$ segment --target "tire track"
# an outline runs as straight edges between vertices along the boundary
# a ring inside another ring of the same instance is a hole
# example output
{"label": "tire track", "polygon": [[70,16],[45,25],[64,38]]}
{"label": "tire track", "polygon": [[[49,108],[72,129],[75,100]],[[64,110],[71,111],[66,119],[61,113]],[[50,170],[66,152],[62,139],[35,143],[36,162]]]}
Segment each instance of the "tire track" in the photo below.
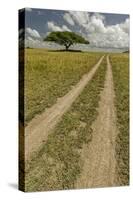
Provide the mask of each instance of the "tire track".
{"label": "tire track", "polygon": [[83,170],[80,176],[75,185],[76,188],[80,188],[101,187],[115,186],[117,185],[116,180],[116,169],[115,146],[115,141],[117,134],[116,121],[116,117],[114,103],[114,92],[113,79],[111,66],[108,55],[107,57],[107,71],[106,75],[104,88],[102,92],[101,93],[101,99],[99,103],[98,114],[99,112],[99,114],[92,126],[93,131],[92,135],[92,140],[89,144],[84,146],[81,155],[82,161],[84,162],[83,169]]}
{"label": "tire track", "polygon": [[70,107],[75,100],[83,90],[84,88],[87,84],[92,78],[102,61],[104,57],[103,55],[95,66],[94,64],[94,66],[89,73],[85,74],[77,84],[64,96],[58,99],[56,104],[55,104],[50,108],[49,108],[43,113],[37,116],[33,119],[29,123],[25,129],[25,159],[26,161],[30,159],[31,155],[38,150],[42,143],[46,141],[48,134],[53,130],[56,125],[60,120],[63,115]]}

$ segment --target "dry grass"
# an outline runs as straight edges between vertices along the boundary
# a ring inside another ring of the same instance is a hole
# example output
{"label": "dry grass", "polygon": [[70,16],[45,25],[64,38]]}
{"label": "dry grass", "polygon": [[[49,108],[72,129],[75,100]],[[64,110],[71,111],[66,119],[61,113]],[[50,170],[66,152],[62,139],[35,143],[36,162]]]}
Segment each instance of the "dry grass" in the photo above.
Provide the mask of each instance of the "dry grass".
{"label": "dry grass", "polygon": [[98,60],[102,54],[98,53],[66,52],[49,52],[45,50],[31,49],[26,49],[25,54],[25,121],[27,122],[33,118],[37,114],[43,111],[48,107],[56,103],[57,98],[64,96],[71,88],[74,85],[79,81],[83,74],[87,73]]}
{"label": "dry grass", "polygon": [[116,98],[115,99],[115,103],[117,114],[117,124],[119,132],[119,133],[116,140],[116,156],[118,165],[117,168],[118,177],[118,181],[120,185],[128,185],[129,183],[129,55],[127,54],[116,54],[111,56],[111,60],[113,71],[114,82]]}
{"label": "dry grass", "polygon": [[92,131],[91,126],[93,122],[97,116],[98,112],[97,111],[98,104],[100,97],[100,93],[103,88],[106,70],[106,61],[104,60],[94,76],[87,86],[85,88],[81,94],[74,103],[70,109],[63,117],[59,124],[56,127],[53,132],[48,137],[47,141],[43,144],[41,149],[34,158],[29,164],[26,174],[26,181],[25,190],[28,191],[56,190],[63,189],[67,189],[74,188],[74,184],[80,173],[82,169],[82,165],[83,163],[81,159],[81,150],[84,144],[90,142],[92,138]]}

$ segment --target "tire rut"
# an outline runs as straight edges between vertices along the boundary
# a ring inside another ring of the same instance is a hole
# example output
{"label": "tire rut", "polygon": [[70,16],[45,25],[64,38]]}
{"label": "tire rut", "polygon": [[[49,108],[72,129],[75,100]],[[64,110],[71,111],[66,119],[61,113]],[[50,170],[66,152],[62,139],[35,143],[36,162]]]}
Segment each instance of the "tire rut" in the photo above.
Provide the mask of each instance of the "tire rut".
{"label": "tire rut", "polygon": [[99,104],[98,113],[99,113],[97,118],[94,122],[92,126],[92,141],[83,147],[82,153],[81,154],[81,158],[83,162],[84,162],[82,171],[80,176],[76,182],[75,184],[75,188],[83,188],[102,187],[115,186],[117,185],[116,176],[116,169],[115,146],[115,142],[117,134],[116,121],[116,117],[114,103],[114,96],[115,96],[114,92],[113,79],[111,66],[108,55],[107,58],[107,70],[105,80],[104,88],[101,93],[101,98]]}
{"label": "tire rut", "polygon": [[41,146],[41,144],[45,142],[47,139],[48,134],[53,130],[56,125],[60,120],[63,115],[70,107],[75,100],[83,90],[84,88],[87,84],[92,78],[102,61],[104,57],[103,55],[98,62],[89,72],[90,73],[85,74],[77,84],[64,96],[58,99],[56,104],[55,104],[50,108],[49,108],[43,113],[37,116],[33,119],[29,123],[25,129],[25,161],[30,160],[31,157],[34,152],[38,151]]}

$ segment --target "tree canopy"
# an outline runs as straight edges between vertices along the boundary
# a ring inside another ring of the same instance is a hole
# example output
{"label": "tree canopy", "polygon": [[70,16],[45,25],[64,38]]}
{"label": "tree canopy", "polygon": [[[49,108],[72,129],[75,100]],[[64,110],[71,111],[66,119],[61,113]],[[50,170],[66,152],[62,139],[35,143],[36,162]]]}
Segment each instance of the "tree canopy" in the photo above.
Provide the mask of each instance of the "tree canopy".
{"label": "tree canopy", "polygon": [[62,45],[65,46],[66,50],[68,50],[70,46],[77,43],[84,44],[89,44],[89,41],[86,40],[81,36],[73,32],[66,31],[62,32],[56,31],[58,32],[51,32],[45,39],[44,37],[44,41],[54,42],[60,44],[58,45]]}

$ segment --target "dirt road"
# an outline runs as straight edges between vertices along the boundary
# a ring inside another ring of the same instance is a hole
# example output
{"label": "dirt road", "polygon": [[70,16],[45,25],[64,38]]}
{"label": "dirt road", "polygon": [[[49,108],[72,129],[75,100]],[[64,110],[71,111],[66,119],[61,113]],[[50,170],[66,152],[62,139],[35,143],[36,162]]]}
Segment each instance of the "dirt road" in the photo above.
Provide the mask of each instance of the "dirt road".
{"label": "dirt road", "polygon": [[98,62],[92,69],[89,73],[84,75],[81,79],[66,95],[56,101],[58,102],[52,106],[52,107],[48,109],[43,113],[34,118],[28,125],[25,130],[25,159],[28,160],[29,160],[31,155],[38,150],[42,143],[46,140],[49,133],[53,130],[55,126],[60,120],[64,113],[69,109],[72,104],[82,91],[87,84],[92,78],[102,61],[104,56],[102,56]]}
{"label": "dirt road", "polygon": [[104,88],[102,92],[101,93],[101,99],[99,103],[98,113],[100,114],[98,116],[92,127],[93,131],[93,136],[92,140],[88,145],[84,146],[82,153],[82,159],[84,163],[83,168],[81,175],[77,181],[75,185],[76,188],[83,188],[113,186],[117,185],[116,181],[115,166],[116,168],[115,149],[115,141],[117,133],[116,124],[115,122],[116,120],[114,102],[114,91],[113,82],[112,71],[111,66],[109,61],[109,57],[107,57],[107,71]]}

